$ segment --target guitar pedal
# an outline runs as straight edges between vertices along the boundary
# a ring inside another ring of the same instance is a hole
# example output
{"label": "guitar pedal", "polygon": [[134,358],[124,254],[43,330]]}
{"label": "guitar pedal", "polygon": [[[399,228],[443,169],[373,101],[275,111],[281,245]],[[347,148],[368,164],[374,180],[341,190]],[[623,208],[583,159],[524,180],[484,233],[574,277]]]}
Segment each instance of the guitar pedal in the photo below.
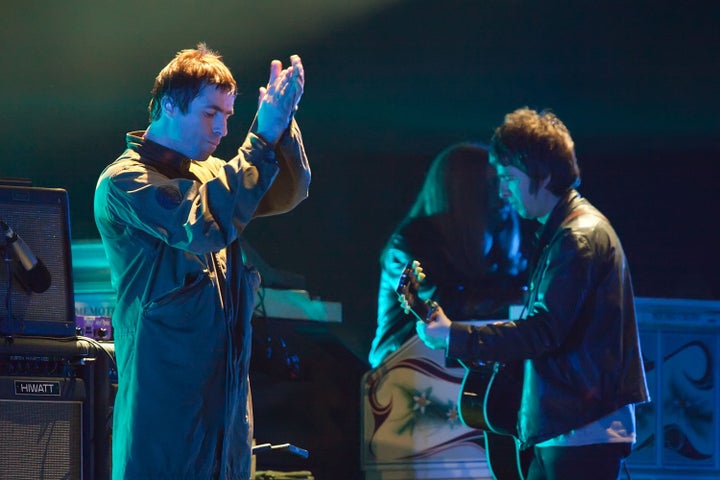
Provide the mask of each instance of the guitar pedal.
{"label": "guitar pedal", "polygon": [[113,339],[113,334],[111,321],[111,317],[93,316],[76,316],[76,333],[79,335],[95,339],[96,340],[104,340],[108,341]]}

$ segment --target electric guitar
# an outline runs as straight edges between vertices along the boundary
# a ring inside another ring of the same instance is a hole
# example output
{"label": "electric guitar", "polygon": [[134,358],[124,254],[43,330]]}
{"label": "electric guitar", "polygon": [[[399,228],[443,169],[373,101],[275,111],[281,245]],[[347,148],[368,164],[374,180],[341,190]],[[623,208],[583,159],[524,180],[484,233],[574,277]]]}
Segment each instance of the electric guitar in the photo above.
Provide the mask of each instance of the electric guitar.
{"label": "electric guitar", "polygon": [[[459,394],[458,409],[460,420],[468,427],[485,431],[486,453],[490,467],[496,480],[522,480],[527,472],[531,458],[531,450],[520,452],[515,441],[517,436],[516,423],[522,389],[522,363],[503,364],[496,362],[487,362],[477,361],[471,362],[459,361],[466,370]],[[400,295],[404,305],[419,321],[428,322],[433,310],[439,305],[431,299],[423,301],[418,295],[419,284],[425,277],[419,261],[412,261],[406,265],[400,277],[396,291]]]}

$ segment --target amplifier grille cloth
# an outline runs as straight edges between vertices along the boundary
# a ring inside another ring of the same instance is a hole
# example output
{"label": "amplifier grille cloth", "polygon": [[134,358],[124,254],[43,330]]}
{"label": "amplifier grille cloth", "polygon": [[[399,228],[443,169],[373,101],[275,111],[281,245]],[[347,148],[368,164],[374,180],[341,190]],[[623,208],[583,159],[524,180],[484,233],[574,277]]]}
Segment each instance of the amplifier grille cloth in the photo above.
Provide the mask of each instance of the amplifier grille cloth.
{"label": "amplifier grille cloth", "polygon": [[82,401],[32,401],[0,400],[0,467],[0,480],[80,480],[82,476]]}

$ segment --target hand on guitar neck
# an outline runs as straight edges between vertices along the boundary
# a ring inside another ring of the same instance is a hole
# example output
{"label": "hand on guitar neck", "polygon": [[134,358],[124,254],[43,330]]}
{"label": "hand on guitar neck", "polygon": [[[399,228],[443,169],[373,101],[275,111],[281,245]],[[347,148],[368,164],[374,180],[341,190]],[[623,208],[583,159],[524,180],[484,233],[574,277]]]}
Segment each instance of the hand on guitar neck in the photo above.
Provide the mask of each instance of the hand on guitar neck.
{"label": "hand on guitar neck", "polygon": [[447,347],[450,326],[451,322],[438,303],[431,299],[422,301],[418,294],[420,283],[426,278],[419,261],[414,260],[403,269],[396,291],[399,295],[399,299],[406,314],[412,313],[418,321],[416,328],[418,335],[428,348],[435,349],[442,349]]}

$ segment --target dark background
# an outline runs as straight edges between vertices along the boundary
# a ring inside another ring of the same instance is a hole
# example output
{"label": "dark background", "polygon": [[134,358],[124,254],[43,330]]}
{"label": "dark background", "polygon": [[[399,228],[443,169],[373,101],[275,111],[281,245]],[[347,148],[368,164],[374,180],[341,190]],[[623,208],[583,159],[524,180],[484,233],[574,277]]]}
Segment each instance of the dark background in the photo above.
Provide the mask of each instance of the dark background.
{"label": "dark background", "polygon": [[475,1],[228,1],[26,1],[4,1],[0,18],[0,126],[5,137],[0,148],[0,177],[27,177],[36,185],[69,190],[74,239],[98,238],[92,215],[92,197],[97,175],[124,149],[124,132],[147,126],[146,109],[154,76],[179,49],[193,47],[201,40],[222,53],[242,89],[228,135],[217,153],[228,159],[245,135],[255,107],[257,87],[266,81],[270,59],[302,55],[308,82],[298,115],[314,173],[310,198],[289,214],[251,223],[245,236],[272,267],[305,275],[311,295],[343,303],[343,323],[329,329],[362,364],[374,331],[379,251],[397,221],[406,213],[432,158],[449,144],[465,140],[487,140],[505,113],[518,107],[551,108],[571,129],[583,175],[581,191],[612,220],[625,245],[639,296],[719,299],[717,163],[720,159],[718,78],[720,45],[719,2],[626,1],[616,2],[501,0]]}
{"label": "dark background", "polygon": [[66,188],[70,193],[74,239],[98,238],[92,215],[92,195],[98,173],[124,149],[124,132],[147,126],[146,108],[154,75],[179,50],[203,41],[223,54],[243,90],[219,154],[229,158],[244,135],[253,114],[257,87],[266,81],[269,59],[301,54],[307,71],[307,87],[298,116],[314,171],[311,197],[292,213],[251,223],[245,235],[266,261],[276,268],[304,274],[311,294],[344,304],[344,324],[338,333],[363,357],[373,332],[378,253],[392,228],[409,207],[432,157],[449,144],[464,140],[487,140],[506,112],[521,106],[553,109],[572,131],[583,174],[582,192],[611,218],[626,246],[639,296],[718,298],[717,172],[720,149],[718,80],[720,39],[720,8],[716,2],[581,2],[500,0],[494,1],[277,1],[261,2],[202,1],[132,2],[5,2],[0,22],[2,42],[0,124],[6,139],[0,147],[0,176],[28,177],[35,185]]}

